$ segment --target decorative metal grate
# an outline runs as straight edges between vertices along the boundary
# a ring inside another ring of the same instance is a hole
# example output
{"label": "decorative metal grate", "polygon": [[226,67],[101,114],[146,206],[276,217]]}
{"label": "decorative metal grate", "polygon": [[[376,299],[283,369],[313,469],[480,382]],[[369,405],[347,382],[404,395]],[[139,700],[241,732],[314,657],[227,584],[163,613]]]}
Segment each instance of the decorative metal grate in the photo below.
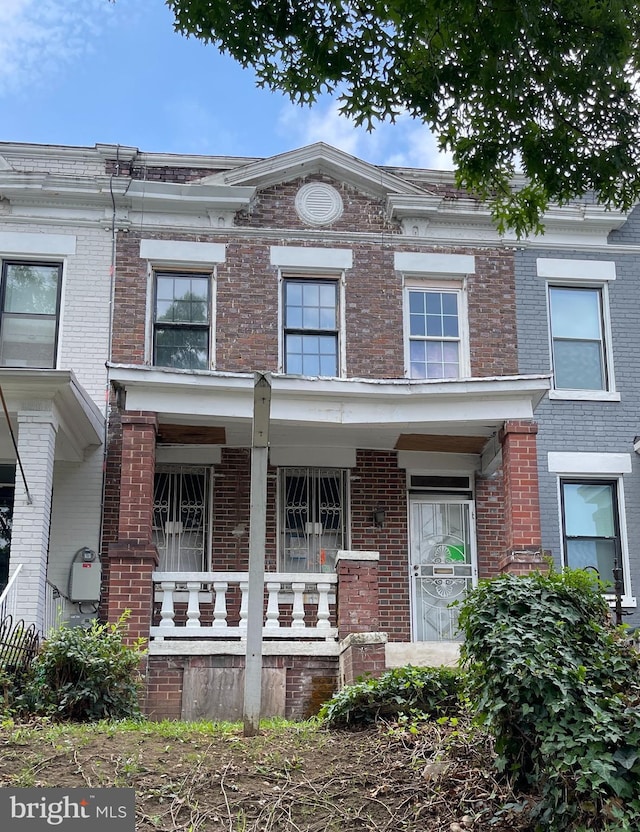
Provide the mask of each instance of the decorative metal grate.
{"label": "decorative metal grate", "polygon": [[208,544],[210,505],[210,469],[205,467],[170,467],[156,469],[153,520],[153,539],[158,549],[161,571],[202,571],[205,567],[205,560]]}
{"label": "decorative metal grate", "polygon": [[336,554],[339,549],[345,548],[345,516],[346,476],[342,469],[289,468],[281,470],[281,567],[284,572],[313,572],[334,571]]}

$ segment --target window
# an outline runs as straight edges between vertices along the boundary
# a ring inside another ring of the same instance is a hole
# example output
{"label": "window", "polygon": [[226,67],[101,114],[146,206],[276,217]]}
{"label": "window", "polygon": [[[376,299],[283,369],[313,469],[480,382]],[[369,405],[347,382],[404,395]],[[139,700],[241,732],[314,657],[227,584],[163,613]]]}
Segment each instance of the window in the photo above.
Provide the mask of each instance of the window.
{"label": "window", "polygon": [[338,282],[334,280],[314,280],[304,279],[286,279],[283,284],[284,330],[284,372],[292,374],[335,377],[339,375],[339,349]]}
{"label": "window", "polygon": [[583,480],[563,479],[561,483],[562,514],[565,561],[568,567],[573,568],[589,569],[597,572],[602,581],[613,582],[614,560],[622,568],[622,559],[618,505],[617,482],[613,480]]}
{"label": "window", "polygon": [[56,364],[57,337],[62,269],[61,264],[16,262],[4,261],[2,268],[2,286],[0,336],[0,365],[6,367],[54,368]]}
{"label": "window", "polygon": [[154,331],[154,364],[158,366],[192,370],[208,369],[210,365],[210,331],[211,311],[210,294],[211,276],[206,274],[170,273],[156,273]]}
{"label": "window", "polygon": [[338,469],[286,468],[279,470],[280,488],[280,569],[285,572],[315,572],[334,571],[337,551],[345,547],[346,471]]}
{"label": "window", "polygon": [[409,288],[407,292],[408,314],[408,358],[409,376],[413,378],[436,379],[457,378],[461,376],[462,357],[460,315],[460,291],[431,288]]}
{"label": "window", "polygon": [[603,320],[603,291],[601,287],[583,287],[549,286],[549,297],[554,383],[555,389],[580,390],[607,390],[609,384],[607,369]]}
{"label": "window", "polygon": [[153,541],[159,552],[159,570],[164,571],[201,571],[206,568],[209,545],[210,513],[210,494],[211,470],[207,467],[157,466],[154,483]]}

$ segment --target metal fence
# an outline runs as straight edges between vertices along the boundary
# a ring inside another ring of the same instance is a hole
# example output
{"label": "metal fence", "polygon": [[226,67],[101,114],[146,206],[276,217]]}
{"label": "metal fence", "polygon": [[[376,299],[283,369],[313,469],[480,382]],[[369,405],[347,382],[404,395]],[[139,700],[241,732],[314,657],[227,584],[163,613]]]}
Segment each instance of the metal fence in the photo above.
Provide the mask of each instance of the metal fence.
{"label": "metal fence", "polygon": [[34,624],[26,626],[22,620],[14,622],[13,615],[7,614],[0,621],[0,669],[5,677],[13,678],[14,684],[18,684],[30,666],[37,653],[39,644],[39,635]]}

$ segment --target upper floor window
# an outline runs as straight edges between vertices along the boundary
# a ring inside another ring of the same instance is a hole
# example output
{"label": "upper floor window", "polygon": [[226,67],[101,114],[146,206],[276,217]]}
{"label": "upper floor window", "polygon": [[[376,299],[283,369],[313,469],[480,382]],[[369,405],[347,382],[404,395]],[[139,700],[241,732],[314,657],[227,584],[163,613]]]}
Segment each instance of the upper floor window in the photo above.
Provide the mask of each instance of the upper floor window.
{"label": "upper floor window", "polygon": [[461,305],[461,291],[455,290],[432,288],[411,288],[407,288],[408,323],[408,360],[409,376],[413,378],[436,379],[458,378],[463,374],[462,369],[463,363]]}
{"label": "upper floor window", "polygon": [[325,376],[334,377],[339,375],[339,334],[338,281],[329,279],[321,280],[303,279],[285,279],[283,283],[284,310],[283,319],[284,326],[283,339],[284,373],[314,376]]}
{"label": "upper floor window", "polygon": [[155,275],[154,355],[154,364],[158,366],[194,370],[201,370],[210,368],[211,307],[210,296],[211,276],[206,274],[172,273],[159,273]]}
{"label": "upper floor window", "polygon": [[565,559],[566,565],[571,568],[591,569],[596,572],[601,580],[611,583],[613,578],[614,561],[622,569],[622,554],[618,503],[617,482],[613,480],[596,480],[592,479],[580,480],[561,480],[563,536]]}
{"label": "upper floor window", "polygon": [[3,261],[2,274],[0,337],[0,366],[11,367],[55,368],[56,363],[57,340],[62,268],[61,264]]}
{"label": "upper floor window", "polygon": [[549,299],[554,385],[556,389],[601,391],[609,389],[603,306],[603,288],[597,287],[549,286]]}

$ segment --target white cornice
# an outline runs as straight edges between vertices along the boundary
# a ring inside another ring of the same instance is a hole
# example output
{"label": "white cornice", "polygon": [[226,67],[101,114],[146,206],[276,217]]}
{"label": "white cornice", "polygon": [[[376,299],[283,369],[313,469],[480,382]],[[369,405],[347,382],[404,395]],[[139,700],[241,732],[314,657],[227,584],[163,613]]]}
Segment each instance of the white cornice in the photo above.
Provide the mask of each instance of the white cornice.
{"label": "white cornice", "polygon": [[340,181],[346,182],[370,194],[383,198],[390,192],[405,194],[424,194],[422,189],[377,166],[372,165],[322,142],[311,145],[251,163],[201,180],[202,182],[253,185],[262,189],[276,184],[316,173],[324,173]]}
{"label": "white cornice", "polygon": [[0,196],[10,200],[13,212],[18,207],[35,209],[38,213],[49,214],[56,208],[97,208],[108,211],[114,207],[125,215],[119,218],[118,225],[126,224],[128,211],[169,214],[176,216],[192,215],[203,216],[210,222],[209,212],[235,212],[249,204],[254,192],[254,188],[193,183],[185,184],[162,182],[145,182],[122,177],[98,176],[71,176],[43,173],[0,172]]}

